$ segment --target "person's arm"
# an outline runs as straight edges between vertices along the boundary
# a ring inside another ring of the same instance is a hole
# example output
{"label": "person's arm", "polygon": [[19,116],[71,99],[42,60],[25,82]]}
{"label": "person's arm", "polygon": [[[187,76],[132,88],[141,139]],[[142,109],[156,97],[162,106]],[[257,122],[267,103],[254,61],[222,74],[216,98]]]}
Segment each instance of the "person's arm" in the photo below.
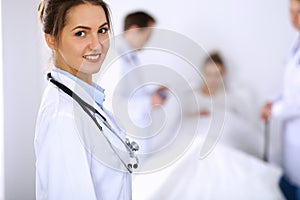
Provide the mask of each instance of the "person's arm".
{"label": "person's arm", "polygon": [[291,101],[287,101],[282,98],[282,95],[276,95],[269,101],[265,104],[261,110],[261,117],[264,121],[269,120],[270,116],[274,117],[284,120],[292,119],[296,117],[300,117],[300,100],[296,98]]}
{"label": "person's arm", "polygon": [[72,116],[66,116],[66,114],[60,114],[50,119],[50,122],[44,122],[38,131],[38,136],[36,139],[36,151],[37,155],[36,170],[36,176],[37,182],[36,189],[37,196],[35,197],[39,200],[45,199],[50,200],[62,200],[69,199],[76,200],[87,199],[91,200],[96,199],[93,183],[87,158],[87,153],[80,140],[75,122]]}
{"label": "person's arm", "polygon": [[[142,127],[146,127],[150,125],[152,121],[151,120],[151,116],[152,102],[151,96],[147,94],[143,95],[138,95],[131,97],[133,98],[129,100],[128,105],[128,113],[131,120],[133,120],[133,123],[142,128]],[[128,99],[125,99],[125,101],[127,100],[128,102]]]}
{"label": "person's arm", "polygon": [[298,117],[300,117],[300,101],[297,99],[293,99],[293,101],[284,101],[282,100],[274,102],[272,108],[272,116],[279,118],[283,120],[287,120],[292,119]]}
{"label": "person's arm", "polygon": [[164,87],[159,87],[151,96],[151,105],[154,106],[160,106],[164,104],[166,100],[168,95],[167,92],[168,89]]}
{"label": "person's arm", "polygon": [[274,115],[273,110],[272,112],[273,108],[273,104],[277,102],[281,102],[282,100],[282,94],[281,92],[277,94],[272,97],[268,100],[267,101],[262,107],[260,111],[260,117],[264,122],[265,120],[265,122],[269,120],[272,115]]}

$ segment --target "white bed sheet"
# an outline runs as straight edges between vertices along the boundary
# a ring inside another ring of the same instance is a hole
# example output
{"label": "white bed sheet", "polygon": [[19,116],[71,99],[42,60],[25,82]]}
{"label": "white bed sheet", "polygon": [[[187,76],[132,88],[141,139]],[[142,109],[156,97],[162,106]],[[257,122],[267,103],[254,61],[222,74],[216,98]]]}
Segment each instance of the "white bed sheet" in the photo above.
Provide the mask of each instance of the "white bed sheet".
{"label": "white bed sheet", "polygon": [[198,135],[193,144],[181,158],[171,165],[161,170],[149,173],[134,174],[133,179],[133,200],[157,200],[157,199],[172,200],[183,199],[192,200],[196,199],[207,200],[282,200],[283,198],[278,187],[278,181],[281,175],[281,170],[275,166],[265,163],[258,159],[250,155],[229,147],[222,144],[218,143],[210,154],[203,160],[199,159],[200,148],[204,139]]}

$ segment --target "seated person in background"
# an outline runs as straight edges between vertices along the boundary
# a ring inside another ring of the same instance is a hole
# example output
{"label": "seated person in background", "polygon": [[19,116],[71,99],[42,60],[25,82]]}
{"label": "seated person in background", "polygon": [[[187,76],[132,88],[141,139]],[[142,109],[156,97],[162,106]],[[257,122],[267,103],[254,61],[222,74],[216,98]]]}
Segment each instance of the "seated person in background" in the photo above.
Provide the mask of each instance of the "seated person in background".
{"label": "seated person in background", "polygon": [[[185,104],[184,108],[189,117],[200,117],[199,133],[219,135],[221,140],[219,141],[221,142],[258,157],[262,157],[263,145],[262,136],[254,125],[249,117],[251,115],[256,115],[250,111],[253,110],[253,102],[250,102],[250,92],[240,84],[236,90],[227,87],[226,79],[226,68],[223,59],[217,51],[213,51],[204,61],[202,71],[203,81],[193,93]],[[197,108],[191,104],[191,100],[194,99],[197,103]],[[215,128],[217,125],[219,128]]]}
{"label": "seated person in background", "polygon": [[232,96],[225,87],[225,82],[226,68],[222,58],[218,52],[214,51],[206,58],[204,62],[202,71],[203,79],[203,83],[195,93],[197,102],[199,107],[195,114],[197,114],[203,117],[209,117],[214,111],[214,114],[221,114],[225,112],[225,108],[231,110],[238,113],[238,108],[234,106]]}

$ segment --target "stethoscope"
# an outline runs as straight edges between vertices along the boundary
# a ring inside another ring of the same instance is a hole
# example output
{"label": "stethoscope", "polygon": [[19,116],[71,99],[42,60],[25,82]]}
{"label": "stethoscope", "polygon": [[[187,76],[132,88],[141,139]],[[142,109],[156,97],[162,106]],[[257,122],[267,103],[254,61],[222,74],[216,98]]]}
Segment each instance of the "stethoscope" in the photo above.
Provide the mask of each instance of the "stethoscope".
{"label": "stethoscope", "polygon": [[92,106],[86,102],[70,89],[68,87],[61,83],[57,81],[52,77],[51,73],[47,73],[47,79],[68,95],[79,104],[82,108],[91,118],[97,126],[99,129],[101,133],[103,133],[103,129],[101,125],[98,122],[95,116],[95,114],[99,115],[101,118],[104,125],[120,140],[127,150],[130,156],[130,161],[127,165],[125,162],[118,153],[117,153],[109,139],[107,138],[105,134],[103,134],[106,140],[109,144],[111,148],[117,156],[118,158],[124,166],[129,172],[130,173],[132,173],[133,167],[135,170],[138,166],[139,162],[138,158],[135,154],[135,152],[139,150],[139,146],[136,142],[132,141],[132,142],[127,138],[126,137],[125,142],[117,133],[107,121],[105,117],[100,113]]}

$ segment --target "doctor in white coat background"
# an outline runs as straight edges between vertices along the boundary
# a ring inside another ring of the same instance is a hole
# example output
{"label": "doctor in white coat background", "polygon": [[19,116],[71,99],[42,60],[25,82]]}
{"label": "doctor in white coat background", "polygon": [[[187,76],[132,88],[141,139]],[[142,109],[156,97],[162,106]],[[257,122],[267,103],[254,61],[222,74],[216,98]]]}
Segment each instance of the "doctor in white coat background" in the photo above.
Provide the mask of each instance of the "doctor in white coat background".
{"label": "doctor in white coat background", "polygon": [[100,81],[100,85],[107,89],[106,98],[104,105],[109,108],[112,112],[120,118],[120,125],[125,129],[128,134],[133,135],[140,145],[139,153],[148,153],[151,151],[147,139],[151,131],[150,126],[152,122],[151,117],[151,111],[154,107],[163,105],[167,98],[166,88],[155,85],[150,86],[147,82],[143,68],[142,63],[139,57],[139,53],[148,41],[153,33],[153,27],[157,21],[151,15],[143,11],[136,11],[126,15],[124,22],[124,32],[119,36],[114,38],[114,42],[118,56],[116,63],[109,67]]}
{"label": "doctor in white coat background", "polygon": [[113,116],[103,108],[104,90],[93,82],[92,75],[98,72],[109,48],[109,34],[111,26],[111,20],[108,6],[101,0],[43,0],[39,6],[39,16],[43,26],[46,43],[52,49],[54,65],[50,74],[48,74],[49,81],[44,93],[37,119],[35,141],[36,163],[36,199],[63,200],[97,200],[101,199],[110,200],[131,199],[131,171],[127,164],[131,159],[125,141],[125,135],[116,125]]}
{"label": "doctor in white coat background", "polygon": [[[299,158],[300,150],[300,36],[298,35],[289,53],[285,71],[282,92],[264,105],[261,111],[261,118],[265,121],[269,120],[272,117],[278,117],[283,120],[284,124],[283,131],[283,176],[280,181],[279,185],[283,193],[288,200],[300,200],[300,156]],[[300,0],[290,0],[290,19],[294,28],[300,31]]]}

